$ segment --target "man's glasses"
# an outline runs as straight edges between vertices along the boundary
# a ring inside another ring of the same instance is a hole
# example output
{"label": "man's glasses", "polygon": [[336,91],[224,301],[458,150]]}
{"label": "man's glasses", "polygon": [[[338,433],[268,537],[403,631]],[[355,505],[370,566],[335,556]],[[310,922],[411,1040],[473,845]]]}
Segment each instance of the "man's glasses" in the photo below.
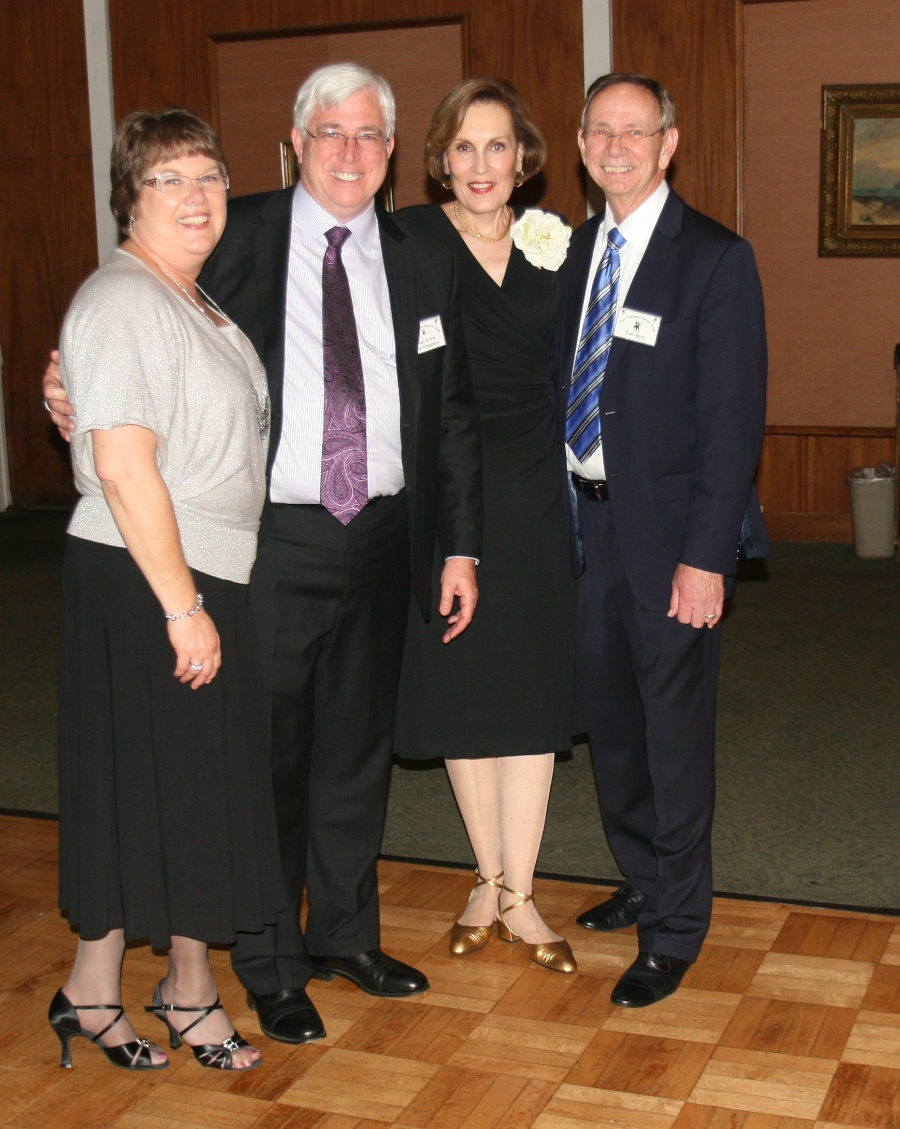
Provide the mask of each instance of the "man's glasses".
{"label": "man's glasses", "polygon": [[144,180],[142,183],[164,194],[173,195],[187,195],[191,190],[193,185],[197,183],[204,192],[211,193],[226,192],[229,187],[229,177],[222,173],[210,173],[198,178],[193,178],[172,174],[158,175],[150,179]]}
{"label": "man's glasses", "polygon": [[638,144],[649,139],[662,131],[661,128],[651,132],[640,128],[635,128],[616,133],[602,127],[588,129],[585,135],[589,140],[601,145],[605,145],[616,139],[620,139],[625,144]]}
{"label": "man's glasses", "polygon": [[324,129],[314,133],[306,129],[305,132],[314,139],[320,151],[327,156],[342,152],[347,143],[352,141],[356,142],[360,152],[369,155],[380,155],[384,150],[387,142],[385,137],[377,131],[364,132],[354,136],[349,136],[334,130]]}

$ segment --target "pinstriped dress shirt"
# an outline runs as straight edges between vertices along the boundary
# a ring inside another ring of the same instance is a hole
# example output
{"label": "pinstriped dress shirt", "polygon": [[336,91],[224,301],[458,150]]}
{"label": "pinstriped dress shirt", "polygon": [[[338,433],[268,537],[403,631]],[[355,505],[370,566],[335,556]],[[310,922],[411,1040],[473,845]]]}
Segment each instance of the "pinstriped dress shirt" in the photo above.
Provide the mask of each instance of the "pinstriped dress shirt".
{"label": "pinstriped dress shirt", "polygon": [[[282,430],[271,474],[270,495],[274,502],[315,504],[320,502],[321,463],[324,404],[322,328],[322,264],[327,245],[324,233],[338,223],[298,184],[293,196],[286,311]],[[353,232],[342,247],[342,257],[348,276],[359,337],[365,387],[369,497],[396,494],[404,486],[400,441],[400,408],[393,323],[378,226],[373,204],[361,215],[343,224]]]}

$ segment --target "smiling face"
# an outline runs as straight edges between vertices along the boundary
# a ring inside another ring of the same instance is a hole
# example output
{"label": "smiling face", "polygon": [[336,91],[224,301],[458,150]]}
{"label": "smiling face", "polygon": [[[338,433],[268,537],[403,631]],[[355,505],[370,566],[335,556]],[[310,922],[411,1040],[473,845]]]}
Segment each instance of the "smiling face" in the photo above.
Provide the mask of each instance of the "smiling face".
{"label": "smiling face", "polygon": [[486,215],[499,211],[507,202],[513,190],[517,168],[522,158],[522,146],[517,143],[511,114],[504,105],[494,102],[470,104],[457,135],[446,149],[445,170],[449,177],[454,195],[462,207],[474,214]]}
{"label": "smiling face", "polygon": [[336,106],[328,108],[318,107],[306,123],[307,132],[294,128],[292,134],[294,148],[300,163],[300,176],[303,186],[322,208],[338,221],[345,222],[361,214],[375,197],[386,176],[389,158],[394,146],[393,137],[377,151],[361,150],[357,142],[349,140],[334,153],[325,153],[313,136],[323,130],[333,130],[351,139],[366,133],[385,134],[385,121],[377,95],[373,89],[364,89]]}
{"label": "smiling face", "polygon": [[[617,222],[621,222],[651,195],[663,180],[678,141],[678,131],[674,128],[659,133],[660,108],[651,91],[631,83],[618,83],[599,92],[592,100],[586,118],[586,129],[579,133],[579,148],[588,173],[602,190]],[[640,130],[649,135],[638,141],[620,135],[631,130]],[[594,132],[599,129],[614,136],[599,140]]]}
{"label": "smiling face", "polygon": [[142,183],[131,213],[134,219],[134,226],[129,237],[152,255],[188,277],[195,277],[221,237],[226,223],[227,197],[225,192],[207,192],[196,182],[200,177],[222,171],[218,163],[209,156],[178,157],[155,162],[141,177],[142,181],[165,175],[192,178],[191,190],[170,196]]}

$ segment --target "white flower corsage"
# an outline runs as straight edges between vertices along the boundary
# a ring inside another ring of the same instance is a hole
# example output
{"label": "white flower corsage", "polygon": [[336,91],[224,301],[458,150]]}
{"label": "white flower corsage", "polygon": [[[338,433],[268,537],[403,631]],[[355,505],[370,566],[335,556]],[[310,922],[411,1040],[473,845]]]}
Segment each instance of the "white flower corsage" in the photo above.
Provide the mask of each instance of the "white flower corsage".
{"label": "white flower corsage", "polygon": [[527,209],[511,227],[510,232],[513,241],[532,265],[554,271],[559,269],[566,257],[572,229],[563,223],[557,215],[537,209]]}

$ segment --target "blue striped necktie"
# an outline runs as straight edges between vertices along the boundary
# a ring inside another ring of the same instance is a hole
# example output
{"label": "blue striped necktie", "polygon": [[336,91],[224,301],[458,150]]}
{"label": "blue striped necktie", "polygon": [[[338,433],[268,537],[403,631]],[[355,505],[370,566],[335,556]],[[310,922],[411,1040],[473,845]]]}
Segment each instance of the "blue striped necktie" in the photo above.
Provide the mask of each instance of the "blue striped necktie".
{"label": "blue striped necktie", "polygon": [[601,431],[600,412],[600,393],[612,338],[620,269],[619,251],[626,241],[616,227],[608,232],[607,244],[593,281],[590,300],[585,314],[571,381],[567,413],[566,439],[569,446],[579,461],[586,461],[599,447]]}

